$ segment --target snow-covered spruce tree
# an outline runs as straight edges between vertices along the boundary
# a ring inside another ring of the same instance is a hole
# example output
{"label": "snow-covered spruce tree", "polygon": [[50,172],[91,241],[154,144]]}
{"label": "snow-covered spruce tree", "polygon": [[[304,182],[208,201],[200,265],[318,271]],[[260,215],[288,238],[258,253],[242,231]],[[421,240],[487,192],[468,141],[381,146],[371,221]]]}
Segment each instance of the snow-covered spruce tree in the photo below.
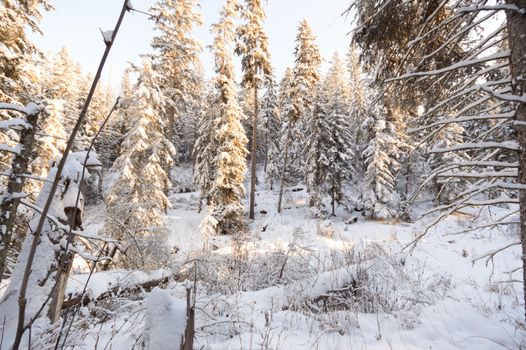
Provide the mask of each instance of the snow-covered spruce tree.
{"label": "snow-covered spruce tree", "polygon": [[11,250],[13,238],[18,238],[16,234],[17,229],[20,230],[19,224],[21,220],[18,211],[21,201],[25,194],[23,190],[25,185],[26,179],[25,175],[28,174],[29,166],[31,160],[34,156],[34,149],[36,145],[35,136],[40,109],[34,103],[30,103],[27,107],[23,108],[21,106],[14,108],[20,116],[16,119],[0,122],[0,130],[13,129],[17,129],[21,131],[18,139],[18,145],[12,148],[5,144],[0,144],[1,150],[8,150],[13,153],[12,163],[10,169],[6,174],[6,187],[0,186],[0,281],[2,281],[7,270],[12,271],[12,267],[17,255]]}
{"label": "snow-covered spruce tree", "polygon": [[[304,160],[305,124],[307,116],[311,115],[315,96],[317,83],[321,80],[319,70],[322,61],[318,47],[315,42],[315,37],[309,24],[305,18],[300,23],[296,37],[295,58],[295,62],[288,94],[290,99],[290,108],[286,108],[287,120],[286,125],[287,129],[284,147],[284,158],[280,184],[280,191],[278,201],[278,212],[281,212],[281,206],[285,176],[288,167],[293,169],[302,173]],[[289,153],[290,155],[290,166],[288,163]]]}
{"label": "snow-covered spruce tree", "polygon": [[[65,148],[68,134],[64,127],[67,123],[66,119],[72,116],[69,102],[64,100],[56,99],[46,99],[43,103],[43,108],[38,123],[39,131],[44,135],[49,135],[37,138],[36,157],[32,162],[30,167],[32,175],[42,178],[46,178],[53,162],[57,160],[62,154]],[[29,179],[26,189],[35,199],[43,185],[42,181]]]}
{"label": "snow-covered spruce tree", "polygon": [[156,15],[155,27],[159,34],[152,40],[152,46],[155,50],[154,59],[154,68],[162,77],[161,87],[166,97],[163,117],[166,121],[165,132],[168,138],[174,145],[178,151],[177,160],[184,161],[189,159],[191,155],[191,149],[187,149],[185,141],[186,135],[195,133],[196,118],[195,113],[195,105],[199,103],[203,91],[201,62],[199,56],[202,50],[201,44],[193,35],[194,28],[202,24],[201,14],[197,11],[199,0],[158,0],[155,5],[151,8],[151,12]]}
{"label": "snow-covered spruce tree", "polygon": [[32,79],[28,75],[27,64],[32,60],[32,56],[36,49],[26,34],[26,29],[36,33],[41,33],[39,26],[43,11],[48,11],[52,9],[50,2],[46,0],[35,0],[23,1],[15,0],[13,1],[2,1],[2,5],[0,9],[0,101],[7,102],[12,102],[19,99],[19,93],[28,91],[27,85],[30,84]]}
{"label": "snow-covered spruce tree", "polygon": [[181,141],[176,143],[177,149],[180,154],[178,158],[178,162],[194,162],[193,151],[197,136],[198,123],[207,107],[208,101],[205,101],[208,87],[204,77],[204,70],[200,69],[198,75],[198,85],[195,90],[196,94],[193,94],[187,98],[186,111],[184,117],[177,119],[176,126],[180,131],[182,129],[181,136],[176,139]]}
{"label": "snow-covered spruce tree", "polygon": [[103,163],[104,169],[110,169],[115,161],[118,157],[120,152],[120,145],[124,138],[124,136],[129,129],[129,109],[127,108],[132,102],[131,98],[133,94],[131,82],[129,77],[130,73],[129,69],[126,69],[122,78],[121,83],[119,97],[119,104],[109,120],[106,126],[99,137],[101,137],[103,141],[98,147],[98,151],[100,155],[100,161]]}
{"label": "snow-covered spruce tree", "polygon": [[196,141],[193,149],[195,162],[193,176],[193,182],[199,191],[199,197],[198,212],[201,212],[203,199],[206,205],[211,205],[210,191],[215,180],[217,170],[215,160],[217,156],[218,144],[215,135],[215,124],[217,116],[219,112],[217,108],[217,98],[216,91],[212,90],[207,93],[207,102],[206,109],[202,111],[200,120],[198,120]]}
{"label": "snow-covered spruce tree", "polygon": [[[114,102],[114,98],[111,89],[108,85],[105,87],[101,84],[96,87],[88,113],[75,143],[75,148],[79,150],[87,149],[95,136],[107,114],[111,109]],[[87,74],[83,79],[82,87],[78,100],[79,106],[82,106],[89,90],[89,87],[93,78],[92,74]],[[95,148],[100,148],[103,139],[99,136],[95,144]]]}
{"label": "snow-covered spruce tree", "polygon": [[362,192],[362,199],[366,216],[375,219],[385,219],[398,217],[400,213],[400,196],[397,190],[395,177],[400,168],[400,160],[408,146],[404,141],[404,137],[398,131],[396,125],[392,122],[387,120],[386,116],[388,113],[386,109],[382,107],[376,107],[373,112],[367,119],[364,127],[368,130],[369,138],[369,142],[367,147],[363,152],[362,156],[366,167]]}
{"label": "snow-covered spruce tree", "polygon": [[[289,125],[292,121],[288,118],[292,108],[291,92],[290,88],[292,81],[292,69],[288,67],[285,71],[279,84],[278,99],[278,104],[279,118],[281,122],[280,138],[279,143],[281,152],[280,153],[279,165],[280,167],[279,171],[280,177],[284,174],[284,180],[291,179],[292,177],[289,173],[289,167],[284,167],[283,162],[286,154],[288,154],[288,148],[285,150],[288,141],[289,133]],[[274,161],[272,158],[270,161]]]}
{"label": "snow-covered spruce tree", "polygon": [[329,195],[331,200],[332,215],[335,215],[335,206],[336,202],[340,203],[343,199],[342,186],[350,181],[354,172],[351,160],[352,153],[351,134],[351,126],[349,112],[349,89],[344,66],[336,53],[333,58],[333,63],[324,82],[319,85],[313,112],[308,121],[307,140],[306,184],[310,195],[310,206],[320,208],[324,196]]}
{"label": "snow-covered spruce tree", "polygon": [[[106,170],[110,169],[119,155],[121,143],[124,138],[124,136],[129,129],[129,106],[132,102],[131,98],[133,94],[132,87],[130,80],[130,74],[129,69],[126,69],[122,78],[120,90],[118,98],[119,99],[117,107],[100,135],[96,144],[99,159],[102,163],[105,171]],[[106,117],[117,100],[116,99],[106,107],[110,109],[108,109],[103,117]],[[111,95],[107,93],[104,95]]]}
{"label": "snow-covered spruce tree", "polygon": [[[121,145],[120,155],[113,165],[114,181],[106,197],[107,207],[107,218],[105,222],[105,233],[118,240],[122,249],[117,257],[118,265],[137,266],[141,268],[159,268],[169,255],[166,243],[166,231],[163,220],[165,212],[170,205],[166,195],[169,185],[168,177],[164,169],[173,163],[174,147],[162,133],[165,122],[162,118],[162,107],[165,98],[159,86],[160,77],[152,68],[150,59],[145,58],[129,106],[129,129]],[[110,254],[115,255],[116,248]]]}
{"label": "snow-covered spruce tree", "polygon": [[[50,2],[46,0],[21,1],[15,0],[13,1],[3,1],[0,7],[0,102],[6,102],[24,104],[31,102],[28,98],[35,92],[33,86],[35,80],[33,76],[35,69],[32,64],[38,51],[26,34],[28,30],[40,34],[39,24],[43,13],[52,9]],[[0,151],[0,172],[7,172],[11,163],[11,156]],[[9,130],[0,130],[0,143],[13,145],[17,142],[10,137]],[[6,112],[0,112],[0,120],[11,119],[10,114]],[[0,186],[4,186],[6,178],[0,176]]]}
{"label": "snow-covered spruce tree", "polygon": [[[435,205],[450,204],[468,187],[467,179],[455,177],[450,177],[451,173],[447,170],[459,163],[469,162],[471,156],[466,152],[449,152],[445,153],[431,153],[428,159],[429,167],[431,170],[431,175],[434,179],[433,183],[434,187],[434,191],[436,195],[435,200]],[[456,123],[452,123],[445,126],[436,136],[436,141],[433,143],[434,147],[445,149],[452,147],[461,145],[463,141],[464,128]]]}
{"label": "snow-covered spruce tree", "polygon": [[[418,109],[427,110],[443,98],[449,86],[454,84],[459,75],[453,74],[449,78],[433,82],[422,79],[415,86],[404,81],[393,81],[388,84],[384,81],[399,74],[408,67],[412,69],[434,69],[450,65],[456,57],[464,56],[463,41],[467,36],[461,35],[452,40],[444,31],[453,28],[458,24],[457,20],[449,20],[452,14],[445,2],[430,1],[422,3],[409,1],[365,0],[356,0],[351,3],[356,8],[357,28],[353,37],[354,43],[360,48],[361,58],[365,68],[371,77],[371,87],[381,93],[375,98],[386,110],[386,120],[394,123],[401,134],[407,134],[407,128],[418,116]],[[409,157],[409,153],[404,155],[407,159],[402,160],[403,165],[398,176],[397,191],[404,200],[408,195],[407,191],[415,185],[408,182],[412,179],[419,179],[418,174],[414,174],[415,170],[423,168],[421,164],[414,164],[420,157]],[[421,38],[418,45],[413,44],[412,39],[420,35],[420,27],[412,24],[415,18],[425,18],[430,15],[434,16],[426,26],[438,26],[442,28],[440,35],[432,35]],[[442,50],[443,45],[452,42],[448,50]],[[423,61],[421,57],[432,53],[430,59]]]}
{"label": "snow-covered spruce tree", "polygon": [[366,86],[364,77],[359,60],[356,45],[350,44],[347,56],[347,65],[350,77],[349,81],[350,105],[350,110],[352,137],[352,147],[354,154],[354,166],[356,174],[353,180],[358,181],[362,179],[365,172],[364,163],[362,156],[362,152],[366,148],[368,140],[366,139],[367,133],[362,129],[367,113]]}
{"label": "snow-covered spruce tree", "polygon": [[43,95],[50,99],[58,99],[67,101],[73,104],[78,109],[79,99],[82,94],[85,99],[84,91],[80,91],[82,87],[84,78],[79,67],[74,61],[66,47],[64,47],[50,58],[46,65],[47,72],[42,73],[40,85]]}
{"label": "snow-covered spruce tree", "polygon": [[236,14],[237,0],[228,0],[222,10],[219,22],[211,27],[214,34],[214,41],[212,49],[214,54],[216,75],[214,79],[214,83],[218,92],[218,116],[215,120],[215,138],[218,146],[214,164],[216,168],[216,176],[210,190],[211,206],[211,214],[217,222],[216,228],[218,233],[225,234],[239,233],[244,227],[242,200],[244,196],[244,188],[243,183],[246,169],[247,143],[247,138],[241,123],[243,116],[238,102],[234,80],[234,68],[232,60],[231,45],[235,37],[234,24],[233,18]]}
{"label": "snow-covered spruce tree", "polygon": [[236,53],[242,56],[241,64],[242,64],[243,75],[242,84],[245,88],[253,89],[253,97],[254,109],[252,123],[251,158],[251,181],[249,211],[249,218],[254,219],[257,155],[258,113],[258,90],[264,80],[270,76],[272,70],[270,62],[270,54],[268,48],[268,38],[263,28],[263,22],[265,15],[261,0],[245,0],[245,5],[242,9],[241,16],[245,23],[241,25],[237,28],[237,33],[239,40],[236,47]]}
{"label": "snow-covered spruce tree", "polygon": [[281,126],[280,115],[278,105],[278,99],[277,86],[272,76],[271,78],[267,79],[265,84],[266,90],[262,100],[261,107],[260,128],[264,134],[265,174],[265,181],[269,189],[272,190],[274,186],[279,180],[281,157],[281,147],[280,143],[281,131]]}

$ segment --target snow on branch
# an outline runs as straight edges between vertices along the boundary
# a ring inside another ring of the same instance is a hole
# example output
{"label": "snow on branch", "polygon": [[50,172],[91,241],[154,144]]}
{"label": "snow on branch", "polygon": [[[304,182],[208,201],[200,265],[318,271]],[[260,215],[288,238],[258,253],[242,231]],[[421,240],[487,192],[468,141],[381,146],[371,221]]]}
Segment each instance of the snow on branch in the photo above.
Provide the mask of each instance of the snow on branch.
{"label": "snow on branch", "polygon": [[473,166],[488,167],[495,167],[514,168],[518,168],[519,165],[518,162],[512,162],[490,161],[460,161],[462,162],[457,162],[449,163],[449,165],[453,165],[459,167]]}
{"label": "snow on branch", "polygon": [[489,228],[493,228],[499,226],[515,225],[519,225],[521,221],[515,220],[513,221],[504,221],[500,222],[500,221],[489,223],[491,224],[482,225],[474,227],[469,228],[464,230],[452,233],[447,234],[448,236],[455,235],[459,235],[464,234],[478,230],[483,229]]}
{"label": "snow on branch", "polygon": [[[469,85],[478,78],[474,77],[460,88],[454,91],[450,96],[431,108],[425,113],[421,117],[425,117],[433,113],[440,108],[448,104],[454,100],[474,92],[480,91],[482,86],[497,86],[511,83],[511,78],[500,79],[502,80],[488,82],[483,84]],[[489,99],[487,96],[486,96],[475,102],[477,106]],[[504,63],[499,65],[493,66],[490,68],[498,69],[507,66],[507,62],[505,65]],[[463,111],[459,111],[455,117],[457,117],[461,115],[465,109],[461,110]],[[488,73],[492,71],[488,68]]]}
{"label": "snow on branch", "polygon": [[455,33],[445,41],[442,45],[432,52],[424,56],[420,61],[418,65],[419,66],[424,63],[424,61],[432,57],[452,43],[457,42],[468,32],[493,16],[494,14],[490,13],[475,22],[471,23]]}
{"label": "snow on branch", "polygon": [[506,141],[504,142],[490,142],[468,143],[463,143],[459,144],[449,147],[432,149],[427,153],[444,153],[458,151],[463,150],[486,149],[497,148],[510,150],[515,151],[519,151],[520,147],[518,143],[513,141]]}
{"label": "snow on branch", "polygon": [[484,114],[468,116],[462,116],[450,119],[446,119],[424,126],[408,130],[409,133],[413,133],[417,132],[438,126],[453,123],[460,123],[468,121],[484,120],[503,119],[510,119],[514,117],[517,111],[512,111],[506,113],[488,114]]}
{"label": "snow on branch", "polygon": [[472,6],[462,7],[458,9],[458,12],[463,13],[475,12],[480,11],[502,11],[502,10],[519,12],[521,14],[526,14],[526,9],[524,8],[519,8],[517,5],[513,4],[499,4],[497,5],[486,5]]}
{"label": "snow on branch", "polygon": [[490,94],[494,97],[501,100],[512,102],[522,103],[526,103],[526,95],[520,96],[509,94],[502,94],[497,92],[490,89],[485,86],[482,86],[481,89],[482,90]]}
{"label": "snow on branch", "polygon": [[28,129],[32,127],[28,122],[20,118],[12,118],[14,119],[4,120],[0,121],[0,129],[6,129],[19,128]]}
{"label": "snow on branch", "polygon": [[486,261],[486,265],[493,259],[496,254],[514,246],[522,244],[519,240],[518,242],[514,242],[507,245],[490,251],[480,256],[476,257],[472,259],[472,263],[474,263],[477,261],[487,257]]}
{"label": "snow on branch", "polygon": [[110,44],[112,41],[114,31],[112,30],[106,31],[102,31],[104,30],[98,29],[100,30],[103,37],[103,40],[105,44]]}
{"label": "snow on branch", "polygon": [[72,252],[77,254],[82,258],[87,261],[95,262],[99,262],[107,260],[112,260],[111,257],[103,256],[99,257],[89,254],[79,247],[75,247],[69,246],[68,249]]}
{"label": "snow on branch", "polygon": [[406,79],[414,77],[433,76],[442,74],[453,71],[458,69],[467,67],[490,61],[502,59],[509,58],[511,50],[504,50],[488,56],[470,60],[464,60],[444,68],[436,70],[424,72],[418,72],[408,73],[398,77],[387,79],[386,82],[389,82]]}
{"label": "snow on branch", "polygon": [[423,232],[418,235],[410,242],[403,247],[403,249],[411,247],[411,251],[415,248],[418,242],[428,233],[431,228],[435,226],[446,217],[459,210],[465,207],[478,207],[503,204],[518,204],[518,199],[505,197],[485,200],[473,200],[474,197],[489,190],[496,188],[519,190],[526,190],[526,185],[510,183],[494,179],[489,184],[482,186],[473,186],[473,191],[466,191],[458,196],[461,197],[465,197],[457,200],[453,203],[436,207],[428,211],[420,216],[423,217],[442,210],[442,214],[435,218],[431,224],[427,226]]}
{"label": "snow on branch", "polygon": [[18,112],[22,113],[26,115],[33,115],[37,114],[40,110],[40,107],[36,104],[32,102],[31,102],[24,107],[16,104],[6,103],[0,103],[0,110],[9,110]]}
{"label": "snow on branch", "polygon": [[518,176],[518,170],[516,169],[514,170],[499,171],[491,172],[448,172],[438,173],[436,177],[449,178],[480,178],[503,177],[509,177],[514,178]]}
{"label": "snow on branch", "polygon": [[9,146],[5,144],[0,144],[0,151],[11,153],[18,155],[19,155],[23,148],[23,146],[19,144],[18,144],[14,146]]}

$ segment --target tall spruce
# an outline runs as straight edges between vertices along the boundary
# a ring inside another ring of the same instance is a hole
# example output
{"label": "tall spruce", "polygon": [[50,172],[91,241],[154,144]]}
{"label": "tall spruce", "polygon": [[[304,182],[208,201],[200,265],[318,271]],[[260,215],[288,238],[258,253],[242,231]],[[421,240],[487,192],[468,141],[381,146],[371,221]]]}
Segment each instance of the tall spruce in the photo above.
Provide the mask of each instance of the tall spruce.
{"label": "tall spruce", "polygon": [[217,144],[217,152],[214,161],[216,175],[210,191],[210,202],[209,211],[217,223],[215,227],[218,233],[225,234],[239,233],[244,227],[242,200],[244,196],[244,188],[243,184],[246,168],[246,158],[247,152],[246,145],[248,141],[241,123],[244,116],[238,103],[234,78],[234,69],[231,48],[235,35],[234,19],[237,11],[237,0],[228,0],[222,10],[219,22],[213,25],[214,41],[212,48],[214,54],[216,75],[213,80],[218,93],[217,109],[219,113],[214,122],[215,138]]}
{"label": "tall spruce", "polygon": [[[280,184],[280,190],[278,200],[278,213],[281,212],[281,207],[284,188],[285,176],[288,167],[289,153],[291,153],[291,167],[297,169],[301,169],[304,159],[304,154],[305,124],[306,118],[312,111],[317,83],[320,81],[320,76],[319,69],[322,62],[318,46],[316,45],[314,36],[311,28],[306,19],[303,19],[300,23],[296,37],[295,58],[295,64],[290,85],[288,89],[288,93],[290,101],[290,106],[286,109],[287,119],[287,128],[284,146],[284,158]],[[290,144],[293,137],[295,142]]]}
{"label": "tall spruce", "polygon": [[213,88],[205,95],[208,102],[205,106],[205,110],[199,115],[201,116],[197,123],[197,133],[195,145],[193,149],[194,157],[195,161],[193,175],[193,182],[199,192],[199,197],[198,212],[201,212],[203,199],[206,205],[211,205],[210,191],[215,180],[217,168],[216,168],[215,159],[217,155],[218,145],[215,135],[215,124],[218,113],[217,98],[217,93]]}
{"label": "tall spruce", "polygon": [[333,63],[324,82],[319,84],[312,114],[308,120],[307,137],[307,143],[306,182],[310,197],[310,206],[319,209],[322,205],[324,196],[328,195],[331,199],[331,213],[335,216],[335,204],[344,201],[342,186],[350,182],[353,169],[351,162],[352,151],[351,138],[351,128],[349,112],[349,89],[345,69],[339,57],[336,53],[333,58]]}
{"label": "tall spruce", "polygon": [[281,131],[281,123],[278,102],[278,95],[277,86],[272,75],[272,77],[267,79],[265,84],[266,90],[262,100],[261,117],[261,126],[264,136],[264,149],[265,161],[264,165],[265,175],[265,181],[268,187],[272,190],[275,184],[279,179],[279,175],[281,159],[280,135]]}
{"label": "tall spruce", "polygon": [[354,154],[355,168],[357,175],[353,178],[357,183],[363,177],[365,170],[362,154],[367,145],[367,134],[363,128],[363,124],[367,116],[368,103],[366,96],[366,88],[365,79],[359,59],[356,45],[350,44],[347,56],[347,65],[349,73],[350,112],[352,136],[352,147]]}
{"label": "tall spruce", "polygon": [[191,149],[187,150],[185,139],[186,135],[193,133],[195,124],[194,108],[202,93],[202,71],[200,59],[200,54],[202,50],[201,43],[192,35],[195,27],[202,25],[202,18],[198,10],[199,0],[160,0],[152,7],[151,11],[156,17],[155,27],[159,34],[152,40],[152,47],[156,50],[154,56],[154,69],[162,76],[161,87],[165,96],[163,117],[167,122],[164,131],[168,138],[174,145],[178,151],[177,159],[181,161],[187,160],[191,153]]}
{"label": "tall spruce", "polygon": [[242,85],[253,90],[254,110],[252,124],[251,157],[251,181],[249,211],[249,218],[254,220],[255,202],[255,194],[257,163],[257,144],[258,124],[257,120],[258,114],[258,90],[264,80],[270,76],[272,70],[270,62],[270,54],[268,48],[268,38],[263,28],[263,22],[265,15],[261,0],[245,0],[245,5],[241,12],[241,17],[246,22],[237,28],[237,33],[239,41],[236,47],[236,53],[242,56],[242,65],[243,73]]}
{"label": "tall spruce", "polygon": [[[175,152],[173,146],[163,134],[165,123],[162,117],[163,103],[165,98],[159,85],[161,77],[154,71],[150,59],[144,59],[129,107],[130,126],[121,145],[120,153],[111,170],[117,175],[107,195],[107,218],[105,224],[105,231],[111,237],[118,240],[123,248],[116,261],[122,265],[144,268],[159,268],[167,257],[166,240],[166,230],[164,226],[164,215],[170,204],[166,194],[169,184],[168,176],[164,169],[172,165]],[[109,255],[115,256],[117,250],[115,246]]]}
{"label": "tall spruce", "polygon": [[0,101],[8,101],[12,102],[19,99],[20,93],[29,91],[28,87],[31,83],[31,79],[28,74],[28,63],[32,61],[32,57],[36,49],[34,45],[29,39],[26,30],[41,34],[39,23],[42,17],[43,11],[48,11],[52,9],[51,1],[43,0],[17,1],[2,1],[2,5],[0,13]]}

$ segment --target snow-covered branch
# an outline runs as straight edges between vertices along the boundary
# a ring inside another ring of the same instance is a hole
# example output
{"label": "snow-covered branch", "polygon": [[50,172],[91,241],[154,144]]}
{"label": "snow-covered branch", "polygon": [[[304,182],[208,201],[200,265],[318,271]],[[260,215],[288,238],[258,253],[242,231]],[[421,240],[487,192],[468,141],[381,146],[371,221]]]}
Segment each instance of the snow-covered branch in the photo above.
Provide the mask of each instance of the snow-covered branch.
{"label": "snow-covered branch", "polygon": [[40,107],[36,104],[32,102],[31,102],[24,107],[16,104],[6,103],[0,103],[0,110],[9,110],[18,112],[22,113],[26,115],[35,115],[40,111]]}
{"label": "snow-covered branch", "polygon": [[405,74],[401,76],[395,78],[387,79],[386,82],[388,82],[416,77],[429,76],[433,76],[443,74],[455,70],[472,66],[491,61],[509,58],[510,50],[504,50],[488,56],[475,59],[461,61],[445,68],[431,71],[423,72],[414,72]]}
{"label": "snow-covered branch", "polygon": [[476,257],[472,259],[472,263],[474,263],[477,261],[487,257],[486,261],[486,265],[496,254],[514,246],[520,245],[521,243],[519,240],[518,242],[514,242],[499,248],[490,251],[480,256]]}
{"label": "snow-covered branch", "polygon": [[463,143],[459,144],[449,147],[433,149],[427,152],[432,153],[442,153],[458,151],[463,150],[474,150],[498,148],[503,149],[509,150],[516,151],[520,149],[520,147],[518,143],[514,141],[507,141],[503,142],[490,142],[468,143]]}
{"label": "snow-covered branch", "polygon": [[468,6],[459,8],[458,11],[461,13],[465,13],[481,11],[513,11],[518,12],[523,15],[526,14],[526,9],[522,8],[519,8],[517,5],[513,4],[499,4],[497,5],[488,5]]}

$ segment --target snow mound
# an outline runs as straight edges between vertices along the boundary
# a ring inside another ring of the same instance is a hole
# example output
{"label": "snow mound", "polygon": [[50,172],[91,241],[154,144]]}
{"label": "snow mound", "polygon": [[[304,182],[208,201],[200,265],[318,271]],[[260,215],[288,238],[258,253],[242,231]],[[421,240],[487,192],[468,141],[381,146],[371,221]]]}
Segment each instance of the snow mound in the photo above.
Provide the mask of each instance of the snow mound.
{"label": "snow mound", "polygon": [[159,288],[155,288],[148,296],[144,303],[146,310],[146,316],[143,336],[144,338],[144,349],[149,350],[171,350],[178,347],[182,342],[186,326],[186,301],[173,298],[169,290],[163,290]]}

